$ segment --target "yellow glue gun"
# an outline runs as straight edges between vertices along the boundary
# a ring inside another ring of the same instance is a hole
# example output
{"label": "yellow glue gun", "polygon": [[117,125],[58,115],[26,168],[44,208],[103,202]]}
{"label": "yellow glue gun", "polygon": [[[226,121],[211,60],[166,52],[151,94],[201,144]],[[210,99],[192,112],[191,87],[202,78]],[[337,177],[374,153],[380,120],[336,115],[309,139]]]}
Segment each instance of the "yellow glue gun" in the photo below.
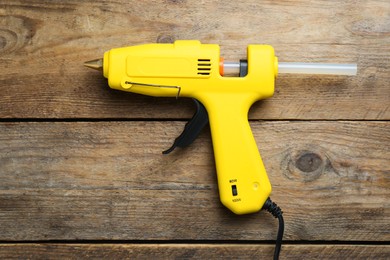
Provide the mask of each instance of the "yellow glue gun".
{"label": "yellow glue gun", "polygon": [[[211,131],[221,203],[237,214],[243,214],[256,212],[260,210],[271,193],[271,186],[248,121],[248,112],[252,104],[256,101],[273,96],[274,90],[274,81],[279,69],[285,72],[292,72],[299,69],[299,64],[286,64],[279,66],[272,47],[268,45],[249,45],[247,49],[247,59],[238,63],[230,62],[224,62],[220,57],[219,45],[213,44],[202,44],[198,41],[190,40],[181,40],[171,44],[149,44],[113,49],[104,53],[104,58],[87,62],[86,66],[103,70],[104,77],[108,79],[109,86],[114,89],[158,97],[190,97],[194,99],[197,106],[197,112],[180,137],[176,139],[174,145],[164,153],[172,151],[176,146],[183,147],[192,142],[209,120]],[[236,76],[228,76],[234,69],[238,72]]]}

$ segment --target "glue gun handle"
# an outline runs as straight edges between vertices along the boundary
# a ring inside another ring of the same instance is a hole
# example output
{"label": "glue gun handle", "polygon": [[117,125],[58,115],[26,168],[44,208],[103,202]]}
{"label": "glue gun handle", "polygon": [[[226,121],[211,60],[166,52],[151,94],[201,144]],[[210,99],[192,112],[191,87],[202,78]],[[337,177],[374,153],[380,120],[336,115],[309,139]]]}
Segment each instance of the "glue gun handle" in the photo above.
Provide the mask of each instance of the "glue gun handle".
{"label": "glue gun handle", "polygon": [[210,125],[217,172],[218,184],[221,202],[228,208],[237,214],[244,214],[256,212],[260,210],[271,192],[271,186],[261,158],[247,118],[249,108],[252,103],[248,104],[248,98],[244,97],[240,99],[237,95],[230,94],[220,95],[215,98],[209,99],[205,106],[208,111]]}

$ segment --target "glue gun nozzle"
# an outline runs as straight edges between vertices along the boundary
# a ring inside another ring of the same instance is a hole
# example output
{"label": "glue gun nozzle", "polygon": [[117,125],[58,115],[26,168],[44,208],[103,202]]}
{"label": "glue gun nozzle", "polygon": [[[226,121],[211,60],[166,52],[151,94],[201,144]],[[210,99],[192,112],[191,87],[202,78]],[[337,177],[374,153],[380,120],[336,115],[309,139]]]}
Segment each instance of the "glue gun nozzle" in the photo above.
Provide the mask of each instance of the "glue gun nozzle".
{"label": "glue gun nozzle", "polygon": [[93,69],[102,71],[103,69],[103,59],[96,59],[94,60],[88,61],[84,63],[84,67],[85,66],[89,68],[92,68]]}

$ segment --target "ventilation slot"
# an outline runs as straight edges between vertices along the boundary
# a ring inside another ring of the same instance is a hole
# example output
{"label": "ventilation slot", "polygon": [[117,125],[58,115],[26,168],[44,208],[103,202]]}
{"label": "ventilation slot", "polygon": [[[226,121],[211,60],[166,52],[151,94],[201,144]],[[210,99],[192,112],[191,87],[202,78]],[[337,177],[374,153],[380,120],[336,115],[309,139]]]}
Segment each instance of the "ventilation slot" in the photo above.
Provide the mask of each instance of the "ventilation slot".
{"label": "ventilation slot", "polygon": [[210,59],[198,59],[198,75],[210,75],[211,69],[211,64]]}

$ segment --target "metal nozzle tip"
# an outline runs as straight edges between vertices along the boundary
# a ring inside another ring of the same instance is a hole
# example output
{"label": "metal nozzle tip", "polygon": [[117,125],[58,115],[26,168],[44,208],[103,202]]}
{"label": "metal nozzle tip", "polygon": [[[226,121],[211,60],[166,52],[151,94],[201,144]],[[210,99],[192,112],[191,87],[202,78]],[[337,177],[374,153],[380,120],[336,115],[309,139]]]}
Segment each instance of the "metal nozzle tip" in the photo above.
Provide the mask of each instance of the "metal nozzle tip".
{"label": "metal nozzle tip", "polygon": [[84,63],[84,66],[97,70],[103,70],[103,59],[96,59],[94,60],[88,61]]}

